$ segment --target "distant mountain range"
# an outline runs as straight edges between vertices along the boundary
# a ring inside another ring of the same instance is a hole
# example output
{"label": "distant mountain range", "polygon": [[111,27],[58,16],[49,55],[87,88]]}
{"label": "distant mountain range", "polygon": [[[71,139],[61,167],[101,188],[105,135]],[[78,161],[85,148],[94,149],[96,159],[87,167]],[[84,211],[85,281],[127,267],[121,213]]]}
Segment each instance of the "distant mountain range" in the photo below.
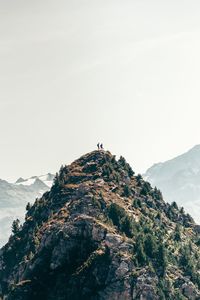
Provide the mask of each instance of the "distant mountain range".
{"label": "distant mountain range", "polygon": [[162,192],[165,200],[169,202],[176,201],[180,206],[184,206],[185,210],[193,216],[197,223],[200,223],[200,145],[197,145],[191,149],[187,152],[179,156],[165,162],[156,164],[149,168],[143,177],[150,182],[153,186],[157,186]]}
{"label": "distant mountain range", "polygon": [[49,173],[45,175],[39,176],[34,176],[30,178],[26,179],[20,178],[14,183],[7,182],[6,180],[0,180],[0,246],[4,244],[7,241],[11,231],[11,225],[14,219],[18,218],[23,221],[25,211],[25,207],[28,202],[33,203],[37,197],[39,197],[45,192],[51,188],[53,181],[54,175]]}

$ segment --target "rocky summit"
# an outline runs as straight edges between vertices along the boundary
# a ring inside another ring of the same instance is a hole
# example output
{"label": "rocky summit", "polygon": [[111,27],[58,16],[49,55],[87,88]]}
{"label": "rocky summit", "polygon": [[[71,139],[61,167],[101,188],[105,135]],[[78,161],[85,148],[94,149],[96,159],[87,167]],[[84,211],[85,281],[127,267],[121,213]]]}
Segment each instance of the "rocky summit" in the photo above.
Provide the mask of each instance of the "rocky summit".
{"label": "rocky summit", "polygon": [[28,205],[24,223],[21,227],[16,221],[13,225],[13,232],[8,242],[0,251],[0,293],[2,299],[11,300],[71,300],[92,299],[96,300],[163,299],[200,299],[200,273],[199,228],[189,215],[185,214],[183,208],[179,208],[175,202],[171,204],[165,203],[159,190],[154,188],[139,175],[135,175],[132,169],[122,156],[118,161],[110,152],[102,151],[94,151],[83,156],[68,166],[63,166],[55,178],[51,190],[35,201],[34,205]]}

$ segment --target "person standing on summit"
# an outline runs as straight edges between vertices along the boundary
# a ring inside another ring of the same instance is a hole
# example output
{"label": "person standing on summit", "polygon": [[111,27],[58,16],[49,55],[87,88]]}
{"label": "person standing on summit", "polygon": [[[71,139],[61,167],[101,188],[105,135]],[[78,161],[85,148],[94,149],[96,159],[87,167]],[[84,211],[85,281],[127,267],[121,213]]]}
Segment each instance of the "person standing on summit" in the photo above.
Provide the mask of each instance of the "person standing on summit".
{"label": "person standing on summit", "polygon": [[98,150],[100,150],[100,143],[98,143],[97,146]]}
{"label": "person standing on summit", "polygon": [[104,150],[103,145],[101,142],[100,149],[103,150]]}

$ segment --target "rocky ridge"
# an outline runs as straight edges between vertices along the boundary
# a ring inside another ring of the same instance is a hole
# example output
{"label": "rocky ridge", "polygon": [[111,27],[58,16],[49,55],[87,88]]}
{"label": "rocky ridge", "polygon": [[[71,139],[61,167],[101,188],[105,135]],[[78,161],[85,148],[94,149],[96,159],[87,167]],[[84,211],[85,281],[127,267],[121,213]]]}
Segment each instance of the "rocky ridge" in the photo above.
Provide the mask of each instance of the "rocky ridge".
{"label": "rocky ridge", "polygon": [[199,249],[200,243],[198,229],[191,217],[185,214],[183,209],[179,209],[176,203],[169,204],[164,202],[161,192],[154,188],[140,176],[136,176],[130,166],[122,156],[118,161],[110,152],[94,151],[83,156],[68,166],[61,167],[60,171],[56,176],[51,190],[47,192],[28,209],[23,227],[18,228],[0,252],[0,289],[2,299],[13,300],[56,299],[60,300],[77,299],[111,300],[138,299],[200,299],[200,281],[199,272],[200,268]]}

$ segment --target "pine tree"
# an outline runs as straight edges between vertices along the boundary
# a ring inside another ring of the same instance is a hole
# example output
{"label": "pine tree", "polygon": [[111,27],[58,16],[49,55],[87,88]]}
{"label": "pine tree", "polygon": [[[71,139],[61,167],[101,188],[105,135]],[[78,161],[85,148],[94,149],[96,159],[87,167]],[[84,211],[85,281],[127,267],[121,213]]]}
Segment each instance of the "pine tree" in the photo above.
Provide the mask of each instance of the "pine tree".
{"label": "pine tree", "polygon": [[165,277],[164,276],[166,271],[167,265],[167,256],[165,247],[163,242],[161,240],[159,247],[158,246],[157,260],[159,265],[161,269],[161,276]]}
{"label": "pine tree", "polygon": [[131,196],[131,191],[128,185],[125,185],[124,188],[124,196],[127,197]]}
{"label": "pine tree", "polygon": [[140,241],[137,247],[137,253],[136,255],[138,263],[143,266],[146,262],[147,258],[146,259],[146,254],[145,254],[143,246],[141,242]]}
{"label": "pine tree", "polygon": [[30,202],[28,202],[26,206],[26,211],[28,212],[30,210],[31,206]]}
{"label": "pine tree", "polygon": [[146,264],[147,259],[144,249],[144,235],[142,234],[138,236],[135,246],[136,257],[138,264],[142,266]]}
{"label": "pine tree", "polygon": [[20,221],[21,220],[17,219],[13,221],[12,226],[12,232],[13,234],[17,234],[19,232],[20,228]]}
{"label": "pine tree", "polygon": [[155,236],[154,236],[151,234],[147,234],[145,237],[145,241],[144,245],[145,247],[145,251],[146,255],[150,257],[150,258],[154,258],[156,255],[157,249],[157,245]]}
{"label": "pine tree", "polygon": [[175,228],[174,235],[174,240],[176,241],[180,241],[181,239],[180,225],[178,223]]}
{"label": "pine tree", "polygon": [[174,200],[171,204],[171,207],[177,210],[178,210],[178,206],[176,202]]}

